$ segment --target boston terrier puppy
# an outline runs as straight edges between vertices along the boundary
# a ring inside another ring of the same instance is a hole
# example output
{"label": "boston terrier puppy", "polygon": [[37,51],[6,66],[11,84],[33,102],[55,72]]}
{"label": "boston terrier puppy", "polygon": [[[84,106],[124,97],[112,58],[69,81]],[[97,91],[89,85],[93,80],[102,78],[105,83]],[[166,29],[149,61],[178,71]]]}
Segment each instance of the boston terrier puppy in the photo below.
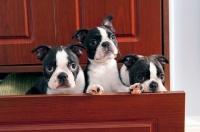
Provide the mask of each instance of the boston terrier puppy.
{"label": "boston terrier puppy", "polygon": [[120,80],[117,65],[117,63],[115,59],[117,57],[118,51],[118,43],[116,39],[116,37],[114,33],[115,31],[114,29],[111,21],[113,17],[113,15],[108,15],[103,21],[101,26],[93,28],[94,29],[82,29],[78,30],[73,34],[72,38],[75,38],[84,45],[87,49],[88,62],[87,65],[85,72],[86,82],[86,93],[89,93],[95,95],[101,94],[104,92],[129,92],[129,87],[124,86]]}
{"label": "boston terrier puppy", "polygon": [[168,64],[169,62],[165,57],[161,55],[141,56],[142,55],[128,54],[130,55],[126,55],[120,59],[119,58],[119,62],[122,62],[123,64],[120,70],[120,75],[122,82],[127,86],[131,86],[129,85],[133,84],[131,92],[132,93],[151,92],[163,91],[167,91],[163,84],[164,82],[165,76],[163,68],[166,63]]}
{"label": "boston terrier puppy", "polygon": [[32,53],[36,52],[36,55],[38,59],[42,61],[43,71],[43,78],[39,79],[39,80],[32,88],[25,93],[27,94],[65,94],[78,93],[82,93],[84,92],[85,82],[84,74],[81,67],[79,64],[78,56],[79,58],[82,54],[82,48],[86,49],[85,48],[85,47],[80,44],[71,44],[66,47],[67,46],[59,46],[52,48],[50,46],[46,45],[41,45],[32,50]]}

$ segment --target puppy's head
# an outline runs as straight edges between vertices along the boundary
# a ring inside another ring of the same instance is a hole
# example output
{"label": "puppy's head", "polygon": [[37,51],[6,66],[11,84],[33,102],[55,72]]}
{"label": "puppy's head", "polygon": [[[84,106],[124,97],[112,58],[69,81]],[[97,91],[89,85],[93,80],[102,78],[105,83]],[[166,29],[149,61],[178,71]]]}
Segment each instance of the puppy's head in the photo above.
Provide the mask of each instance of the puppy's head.
{"label": "puppy's head", "polygon": [[163,68],[166,63],[169,63],[167,59],[164,56],[160,55],[153,55],[148,57],[144,56],[135,55],[133,54],[129,54],[131,55],[127,55],[121,58],[119,61],[120,62],[124,63],[124,64],[120,70],[120,74],[122,81],[125,85],[129,86],[136,83],[140,83],[143,84],[144,87],[142,91],[145,92],[151,92],[162,91],[166,91],[166,89],[163,84],[164,84],[165,75],[164,72]]}
{"label": "puppy's head", "polygon": [[102,25],[102,26],[97,27],[90,30],[86,29],[81,29],[76,31],[72,37],[73,38],[75,38],[84,45],[87,49],[87,55],[89,59],[96,60],[111,59],[116,57],[118,53],[118,48],[117,50],[118,45],[115,34],[114,35],[115,30],[114,29],[111,21],[113,17],[112,15],[109,15],[103,20]]}
{"label": "puppy's head", "polygon": [[45,77],[49,88],[54,89],[68,88],[72,88],[75,87],[76,80],[79,70],[79,63],[78,56],[79,58],[82,54],[81,49],[85,47],[79,44],[70,44],[70,45],[66,47],[64,46],[58,46],[54,48],[49,47],[51,46],[45,45],[41,45],[32,50],[32,53],[36,52],[36,57],[42,61],[43,68],[43,72],[44,76]]}

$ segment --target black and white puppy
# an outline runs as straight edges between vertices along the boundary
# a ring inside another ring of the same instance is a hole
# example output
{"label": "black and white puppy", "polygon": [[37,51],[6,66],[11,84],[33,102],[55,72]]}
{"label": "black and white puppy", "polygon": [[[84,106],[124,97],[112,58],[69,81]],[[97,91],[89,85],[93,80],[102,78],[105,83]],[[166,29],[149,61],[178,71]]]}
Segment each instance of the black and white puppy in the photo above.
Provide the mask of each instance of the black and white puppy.
{"label": "black and white puppy", "polygon": [[113,17],[113,15],[108,15],[103,21],[101,26],[93,28],[94,29],[81,29],[76,31],[72,37],[73,38],[75,38],[84,45],[87,49],[88,62],[87,65],[85,72],[86,80],[86,93],[95,94],[100,94],[104,92],[127,92],[129,91],[129,87],[124,86],[120,80],[116,61],[115,59],[118,53],[118,45],[115,34],[114,35],[115,30],[114,29],[111,21]]}
{"label": "black and white puppy", "polygon": [[165,76],[163,68],[166,63],[168,64],[169,62],[164,56],[160,55],[144,56],[132,54],[128,54],[130,55],[126,55],[119,60],[119,62],[122,62],[123,64],[120,70],[120,76],[122,81],[126,86],[130,86],[132,84],[136,86],[132,87],[133,93],[137,93],[138,92],[133,90],[139,90],[139,94],[141,92],[152,92],[163,91],[167,91],[163,84],[164,82]]}
{"label": "black and white puppy", "polygon": [[54,48],[49,47],[51,46],[45,45],[41,45],[32,50],[32,53],[36,52],[36,57],[42,61],[43,71],[43,78],[39,79],[39,81],[29,90],[28,90],[26,94],[61,94],[82,93],[84,92],[85,82],[84,74],[81,67],[79,64],[78,56],[79,58],[82,54],[82,48],[86,48],[80,44],[71,44],[66,47],[67,46],[58,46]]}

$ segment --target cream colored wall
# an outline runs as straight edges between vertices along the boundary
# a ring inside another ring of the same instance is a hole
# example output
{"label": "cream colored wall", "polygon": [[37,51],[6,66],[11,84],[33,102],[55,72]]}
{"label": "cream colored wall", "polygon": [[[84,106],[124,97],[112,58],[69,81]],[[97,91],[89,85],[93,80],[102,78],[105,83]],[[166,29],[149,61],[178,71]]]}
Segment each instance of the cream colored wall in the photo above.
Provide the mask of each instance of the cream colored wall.
{"label": "cream colored wall", "polygon": [[200,116],[200,0],[169,0],[170,28],[170,66],[171,90],[184,90],[186,93],[186,116]]}

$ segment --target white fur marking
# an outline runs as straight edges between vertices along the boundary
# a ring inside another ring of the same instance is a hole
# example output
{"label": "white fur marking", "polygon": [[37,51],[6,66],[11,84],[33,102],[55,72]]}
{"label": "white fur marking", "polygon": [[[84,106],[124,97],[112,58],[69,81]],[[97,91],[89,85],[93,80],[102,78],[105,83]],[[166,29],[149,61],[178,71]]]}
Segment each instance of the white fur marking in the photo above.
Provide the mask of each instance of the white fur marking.
{"label": "white fur marking", "polygon": [[[105,29],[98,27],[97,27],[100,32],[100,33],[102,37],[102,39],[98,47],[97,48],[96,53],[94,57],[94,59],[99,60],[103,59],[104,57],[111,58],[115,58],[118,53],[118,49],[117,48],[113,42],[109,37],[108,39],[108,34],[107,34]],[[105,50],[104,52],[104,47],[102,47],[102,43],[105,42],[106,42],[106,41],[110,43],[109,47],[110,47],[111,50],[112,48],[113,53],[108,55],[107,56]]]}
{"label": "white fur marking", "polygon": [[72,73],[68,68],[67,65],[68,65],[68,61],[67,57],[68,57],[67,53],[63,50],[61,51],[57,51],[56,56],[56,66],[57,66],[48,83],[49,88],[54,89],[55,89],[59,88],[59,84],[57,76],[62,72],[66,73],[68,76],[68,82],[70,87],[75,87],[75,83],[73,74]]}
{"label": "white fur marking", "polygon": [[128,72],[127,67],[123,64],[120,70],[121,79],[123,83],[127,86],[130,86],[129,71]]}
{"label": "white fur marking", "polygon": [[163,85],[162,81],[157,75],[157,70],[155,65],[151,62],[150,63],[150,69],[149,67],[150,73],[150,80],[148,80],[144,82],[143,83],[144,88],[143,91],[145,92],[149,92],[150,90],[149,86],[152,81],[154,81],[158,83],[158,87],[157,91],[166,91],[166,89]]}
{"label": "white fur marking", "polygon": [[129,87],[124,86],[121,81],[119,77],[118,69],[117,68],[117,64],[115,59],[104,60],[102,63],[102,61],[92,60],[89,59],[89,60],[91,63],[88,68],[88,72],[90,85],[87,87],[87,91],[89,91],[92,86],[98,84],[103,87],[105,93],[106,92],[127,92],[129,91]]}

